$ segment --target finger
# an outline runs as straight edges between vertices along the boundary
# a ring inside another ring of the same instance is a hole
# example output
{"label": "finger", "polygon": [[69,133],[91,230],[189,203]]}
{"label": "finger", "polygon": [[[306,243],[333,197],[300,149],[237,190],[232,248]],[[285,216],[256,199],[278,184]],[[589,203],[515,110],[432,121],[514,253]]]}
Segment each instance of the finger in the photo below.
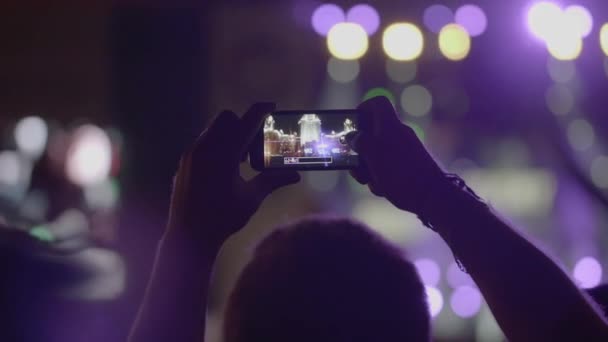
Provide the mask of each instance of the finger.
{"label": "finger", "polygon": [[369,183],[371,179],[369,173],[366,168],[360,166],[356,168],[349,171],[350,175],[359,183],[363,185],[365,185]]}
{"label": "finger", "polygon": [[248,183],[250,187],[251,194],[256,201],[260,202],[271,193],[280,188],[289,185],[294,184],[299,182],[301,178],[297,172],[292,170],[267,170],[259,174],[252,179]]}
{"label": "finger", "polygon": [[202,166],[211,161],[221,169],[225,171],[225,168],[235,166],[230,161],[234,158],[237,159],[236,165],[238,165],[238,155],[234,156],[239,145],[231,132],[238,132],[240,127],[239,117],[233,112],[226,110],[217,115],[210,125],[199,137],[195,143],[191,153],[192,163],[197,166]]}
{"label": "finger", "polygon": [[264,103],[257,103],[251,106],[241,119],[241,136],[239,150],[239,157],[240,157],[247,152],[251,143],[260,130],[266,117],[275,110],[277,104],[266,102]]}
{"label": "finger", "polygon": [[371,132],[376,136],[381,135],[384,128],[389,127],[392,125],[400,124],[401,122],[391,102],[385,96],[378,96],[365,101],[359,105],[357,109],[360,117],[360,126],[361,130]]}

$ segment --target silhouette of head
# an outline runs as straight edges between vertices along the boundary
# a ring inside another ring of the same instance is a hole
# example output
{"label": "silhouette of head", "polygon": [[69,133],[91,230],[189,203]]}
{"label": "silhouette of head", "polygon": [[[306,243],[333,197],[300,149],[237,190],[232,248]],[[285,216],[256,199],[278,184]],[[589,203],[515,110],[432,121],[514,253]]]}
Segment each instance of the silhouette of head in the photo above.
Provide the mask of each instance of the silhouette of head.
{"label": "silhouette of head", "polygon": [[405,259],[400,251],[392,247],[362,224],[345,219],[313,217],[282,227],[267,237],[257,248],[251,261],[244,269],[229,300],[224,323],[224,336],[226,342],[273,341],[338,341],[356,342],[361,341],[429,341],[430,323],[424,289],[413,265]]}

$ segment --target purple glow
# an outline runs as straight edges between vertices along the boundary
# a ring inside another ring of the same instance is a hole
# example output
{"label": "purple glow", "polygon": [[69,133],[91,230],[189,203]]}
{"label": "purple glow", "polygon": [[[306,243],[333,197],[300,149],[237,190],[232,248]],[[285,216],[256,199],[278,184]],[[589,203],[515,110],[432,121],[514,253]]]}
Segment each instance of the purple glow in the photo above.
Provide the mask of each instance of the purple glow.
{"label": "purple glow", "polygon": [[475,285],[471,277],[460,269],[456,263],[452,263],[448,268],[446,276],[448,284],[453,288],[458,288],[458,287],[467,285],[470,286]]}
{"label": "purple glow", "polygon": [[485,31],[487,26],[487,18],[483,10],[479,7],[475,5],[464,5],[457,10],[455,14],[455,22],[465,28],[471,37],[482,35]]}
{"label": "purple glow", "polygon": [[571,26],[571,29],[575,30],[577,34],[583,37],[587,37],[591,33],[593,26],[593,18],[590,12],[583,6],[574,5],[566,8],[564,14],[566,19],[566,23]]}
{"label": "purple glow", "polygon": [[481,307],[482,302],[482,298],[480,292],[476,288],[469,286],[463,286],[458,288],[454,291],[450,300],[450,304],[454,313],[460,317],[465,318],[469,318],[476,315],[479,311]]}
{"label": "purple glow", "polygon": [[420,259],[413,262],[416,268],[420,277],[425,285],[430,286],[435,286],[439,283],[440,277],[440,269],[437,263],[430,259]]}
{"label": "purple glow", "polygon": [[579,286],[583,288],[591,288],[599,285],[602,279],[602,268],[599,262],[595,258],[591,257],[584,257],[577,262],[574,268],[573,275]]}
{"label": "purple glow", "polygon": [[527,16],[527,22],[529,30],[538,38],[545,40],[551,37],[551,35],[563,25],[562,18],[563,20],[563,13],[560,7],[554,3],[550,2],[540,2],[533,5],[529,10]]}
{"label": "purple glow", "polygon": [[435,33],[439,33],[442,28],[446,25],[453,22],[454,18],[454,15],[451,9],[443,5],[436,5],[429,6],[424,12],[423,21],[428,30]]}
{"label": "purple glow", "polygon": [[356,5],[349,10],[346,15],[346,21],[356,23],[362,26],[369,36],[373,34],[378,30],[380,24],[380,17],[378,13],[372,6],[365,4]]}
{"label": "purple glow", "polygon": [[312,25],[314,30],[319,34],[323,36],[326,36],[330,29],[336,24],[345,21],[345,15],[343,10],[337,5],[328,3],[321,5],[313,12],[311,20]]}

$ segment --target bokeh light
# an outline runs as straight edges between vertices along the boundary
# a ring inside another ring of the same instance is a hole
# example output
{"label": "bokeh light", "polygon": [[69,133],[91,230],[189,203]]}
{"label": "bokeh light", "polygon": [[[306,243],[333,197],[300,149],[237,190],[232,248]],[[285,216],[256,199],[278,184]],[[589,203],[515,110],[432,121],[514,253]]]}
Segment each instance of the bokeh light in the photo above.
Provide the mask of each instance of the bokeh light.
{"label": "bokeh light", "polygon": [[550,76],[553,81],[557,83],[567,83],[573,80],[576,75],[576,66],[574,62],[570,61],[561,61],[549,56],[547,64],[547,69]]}
{"label": "bokeh light", "polygon": [[383,34],[383,39],[382,41],[384,50],[389,58],[399,61],[410,61],[414,60],[420,56],[424,47],[424,39],[421,31],[416,25],[409,23],[395,23],[386,28]]}
{"label": "bokeh light", "polygon": [[334,4],[323,4],[318,7],[312,14],[311,23],[315,32],[323,36],[326,36],[332,27],[338,23],[345,21],[345,15],[343,10],[338,6]]}
{"label": "bokeh light", "polygon": [[405,112],[411,115],[416,116],[423,116],[429,113],[432,107],[433,100],[430,92],[424,87],[420,85],[413,85],[404,89],[401,95],[401,105]]}
{"label": "bokeh light", "polygon": [[474,283],[471,277],[466,273],[462,271],[458,265],[453,261],[448,267],[446,273],[446,278],[448,283],[451,287],[455,289],[462,286],[473,286]]}
{"label": "bokeh light", "polygon": [[69,209],[60,214],[60,216],[54,221],[48,225],[48,229],[60,240],[66,240],[86,237],[89,233],[89,220],[83,211],[75,209]]}
{"label": "bokeh light", "polygon": [[464,318],[469,318],[475,316],[479,311],[481,307],[482,303],[482,297],[478,289],[474,287],[470,286],[462,286],[457,288],[452,294],[450,301],[450,305],[454,313],[458,316]]}
{"label": "bokeh light", "polygon": [[549,52],[555,59],[564,61],[575,60],[580,56],[583,48],[583,40],[577,32],[568,26],[559,26],[554,33],[546,38],[546,45]]}
{"label": "bokeh light", "polygon": [[363,101],[379,96],[383,96],[387,98],[394,106],[395,104],[395,97],[391,91],[385,88],[379,87],[375,87],[377,88],[373,88],[366,92],[363,98]]}
{"label": "bokeh light", "polygon": [[373,35],[378,29],[380,25],[380,17],[377,11],[371,6],[367,4],[358,4],[349,9],[346,15],[346,21],[356,23],[362,26],[368,35]]}
{"label": "bokeh light", "polygon": [[105,131],[93,125],[85,125],[78,128],[74,135],[74,138],[68,150],[66,165],[66,172],[68,177],[73,183],[83,186],[94,184],[105,180],[110,174],[112,163],[112,148],[110,140]]}
{"label": "bokeh light", "polygon": [[600,155],[593,160],[591,166],[591,179],[595,185],[601,188],[608,189],[608,156]]}
{"label": "bokeh light", "polygon": [[455,23],[463,27],[467,31],[469,35],[473,37],[478,36],[484,33],[486,29],[487,25],[487,18],[485,12],[478,6],[469,4],[461,7],[456,11],[455,16]]}
{"label": "bokeh light", "polygon": [[565,18],[565,22],[564,24],[569,26],[573,30],[581,37],[586,37],[592,32],[593,26],[593,18],[589,10],[582,6],[578,5],[573,5],[566,8],[563,13]]}
{"label": "bokeh light", "polygon": [[48,138],[48,129],[47,125],[43,119],[37,116],[30,116],[22,119],[16,124],[14,136],[17,147],[25,155],[35,158],[39,157],[45,150]]}
{"label": "bokeh light", "polygon": [[120,196],[120,190],[117,180],[109,178],[101,182],[87,186],[84,190],[84,195],[87,206],[91,209],[95,210],[97,209],[102,210],[114,208],[118,203]]}
{"label": "bokeh light", "polygon": [[2,151],[0,154],[0,185],[13,186],[17,186],[21,182],[23,170],[22,166],[21,157],[17,152],[13,151]]}
{"label": "bokeh light", "polygon": [[601,265],[595,258],[591,257],[584,257],[577,262],[574,268],[573,272],[573,276],[579,286],[583,288],[591,288],[599,285],[602,279],[602,269]]}
{"label": "bokeh light", "polygon": [[455,24],[448,24],[439,32],[439,48],[443,55],[448,59],[454,61],[459,61],[465,59],[469,54],[471,47],[471,39],[468,33],[462,26]]}
{"label": "bokeh light", "polygon": [[391,59],[386,59],[386,71],[388,75],[391,80],[397,83],[407,83],[412,81],[416,78],[417,74],[417,65],[415,61],[405,62],[396,61]]}
{"label": "bokeh light", "polygon": [[527,16],[527,22],[529,30],[538,38],[542,40],[546,40],[549,37],[563,24],[562,20],[563,16],[561,8],[557,4],[550,2],[537,2],[529,10]]}
{"label": "bokeh light", "polygon": [[360,24],[352,23],[338,23],[331,28],[327,35],[327,45],[330,53],[336,58],[344,60],[353,60],[361,58],[367,51],[369,43],[367,34]]}
{"label": "bokeh light", "polygon": [[29,230],[29,234],[34,237],[41,241],[48,242],[53,242],[55,239],[55,237],[51,231],[44,225],[38,225],[40,226],[36,226]]}
{"label": "bokeh light", "polygon": [[557,115],[564,115],[569,113],[573,109],[575,102],[574,96],[569,88],[565,86],[557,84],[553,84],[547,91],[545,95],[546,103],[548,107],[551,112]]}
{"label": "bokeh light", "polygon": [[427,29],[435,33],[439,33],[442,28],[447,25],[454,21],[454,14],[451,9],[446,6],[438,4],[428,6],[424,12],[423,17],[423,21]]}
{"label": "bokeh light", "polygon": [[439,284],[441,272],[438,263],[434,260],[424,258],[426,259],[419,259],[414,262],[414,264],[421,279],[424,285],[436,287]]}
{"label": "bokeh light", "polygon": [[442,294],[439,289],[431,286],[425,286],[425,290],[427,298],[427,303],[431,317],[436,317],[441,312],[444,303]]}
{"label": "bokeh light", "polygon": [[575,119],[568,125],[567,132],[568,141],[573,148],[578,151],[583,151],[588,149],[594,144],[595,138],[595,134],[594,130],[592,126],[587,120],[581,119]]}
{"label": "bokeh light", "polygon": [[332,57],[328,61],[327,67],[327,71],[331,78],[336,81],[340,83],[346,83],[354,81],[358,76],[360,72],[360,65],[358,61],[354,60],[346,61],[348,60],[342,60]]}
{"label": "bokeh light", "polygon": [[603,51],[606,56],[608,56],[608,23],[607,23],[603,25],[600,31],[600,44]]}

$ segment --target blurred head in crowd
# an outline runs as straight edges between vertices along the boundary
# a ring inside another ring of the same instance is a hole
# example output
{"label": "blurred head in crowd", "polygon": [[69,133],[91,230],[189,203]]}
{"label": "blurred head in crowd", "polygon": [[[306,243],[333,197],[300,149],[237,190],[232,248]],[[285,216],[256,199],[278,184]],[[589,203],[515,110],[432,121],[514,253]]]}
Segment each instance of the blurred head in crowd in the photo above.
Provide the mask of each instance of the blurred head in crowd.
{"label": "blurred head in crowd", "polygon": [[257,248],[251,261],[244,269],[229,300],[224,326],[224,337],[227,342],[271,341],[429,341],[430,323],[424,287],[412,263],[405,259],[400,251],[392,247],[362,224],[345,219],[315,217],[306,219],[280,228],[265,239]]}

